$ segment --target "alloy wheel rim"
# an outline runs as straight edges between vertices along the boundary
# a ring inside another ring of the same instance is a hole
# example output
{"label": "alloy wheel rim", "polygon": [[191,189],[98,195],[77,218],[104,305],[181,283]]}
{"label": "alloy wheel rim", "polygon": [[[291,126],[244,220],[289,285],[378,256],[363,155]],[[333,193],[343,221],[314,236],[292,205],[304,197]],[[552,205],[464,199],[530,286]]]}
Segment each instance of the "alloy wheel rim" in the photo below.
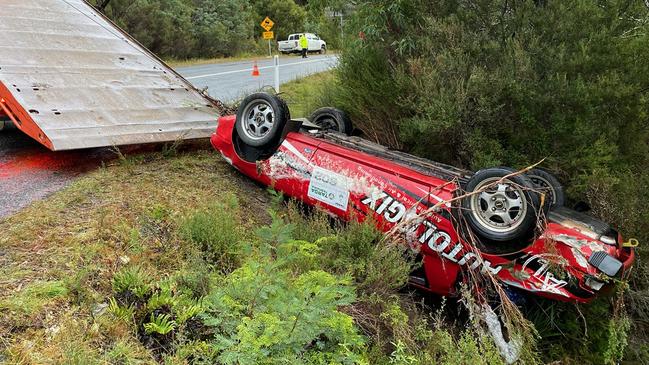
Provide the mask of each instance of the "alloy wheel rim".
{"label": "alloy wheel rim", "polygon": [[493,184],[502,178],[497,178],[486,179],[477,186],[474,190],[479,190],[487,187],[484,191],[471,197],[471,213],[481,225],[492,231],[500,233],[509,233],[515,230],[522,224],[527,213],[528,205],[522,188],[507,180],[495,185]]}
{"label": "alloy wheel rim", "polygon": [[255,140],[259,140],[265,138],[272,130],[275,124],[275,112],[271,105],[266,100],[258,99],[248,104],[243,114],[244,116],[244,126],[243,131],[248,138]]}

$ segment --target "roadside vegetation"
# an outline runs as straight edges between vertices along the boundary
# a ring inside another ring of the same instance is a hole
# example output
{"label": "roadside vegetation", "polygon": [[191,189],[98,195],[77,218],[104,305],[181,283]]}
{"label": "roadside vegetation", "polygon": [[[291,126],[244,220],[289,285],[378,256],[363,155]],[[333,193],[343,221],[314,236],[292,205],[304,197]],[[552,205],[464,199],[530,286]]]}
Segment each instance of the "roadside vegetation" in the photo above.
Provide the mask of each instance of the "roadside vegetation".
{"label": "roadside vegetation", "polygon": [[[303,208],[257,186],[231,168],[204,143],[183,148],[122,157],[79,180],[70,187],[1,221],[2,280],[0,284],[0,347],[2,362],[29,364],[59,363],[72,364],[216,363],[229,364],[419,364],[496,364],[503,363],[491,339],[485,335],[476,321],[457,321],[446,315],[445,304],[433,308],[415,293],[402,290],[413,264],[397,246],[384,244],[381,234],[369,225],[343,225],[316,211],[305,215]],[[449,306],[460,308],[463,304],[454,299]]]}
{"label": "roadside vegetation", "polygon": [[[95,6],[145,46],[159,56],[173,63],[190,59],[213,59],[268,54],[268,42],[262,39],[263,28],[259,24],[268,16],[275,22],[273,48],[276,53],[276,40],[286,40],[291,33],[306,32],[317,33],[326,41],[329,49],[337,49],[342,45],[340,19],[327,16],[325,9],[326,4],[321,1],[265,0],[246,1],[242,0],[162,0],[158,1],[140,0],[89,0]],[[344,6],[340,3],[339,8],[344,11]]]}
{"label": "roadside vegetation", "polygon": [[[522,167],[545,158],[544,167],[557,175],[567,188],[570,204],[585,200],[592,208],[591,213],[613,224],[628,238],[638,238],[642,244],[630,282],[619,287],[625,306],[614,295],[587,306],[573,306],[545,302],[536,313],[529,313],[543,337],[539,345],[544,362],[562,358],[566,361],[601,363],[592,357],[611,345],[618,353],[609,362],[624,353],[624,360],[630,363],[649,363],[649,265],[645,257],[649,252],[649,210],[646,200],[649,183],[649,63],[641,61],[649,58],[649,9],[643,1],[474,1],[460,2],[409,0],[399,2],[371,0],[359,2],[347,33],[361,35],[347,45],[342,54],[340,67],[320,98],[320,104],[338,106],[351,114],[355,123],[368,137],[386,145],[439,161],[476,170],[499,165]],[[604,324],[601,319],[614,315],[620,320]],[[616,337],[621,343],[609,342]]]}

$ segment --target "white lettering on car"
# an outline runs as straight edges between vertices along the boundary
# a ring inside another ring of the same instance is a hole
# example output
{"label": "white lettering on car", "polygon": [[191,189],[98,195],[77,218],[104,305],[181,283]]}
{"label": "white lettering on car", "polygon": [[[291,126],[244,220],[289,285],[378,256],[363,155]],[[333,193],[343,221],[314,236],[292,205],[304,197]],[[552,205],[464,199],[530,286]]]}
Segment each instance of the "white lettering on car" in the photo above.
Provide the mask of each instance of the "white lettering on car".
{"label": "white lettering on car", "polygon": [[[371,210],[384,217],[387,222],[395,224],[401,222],[415,222],[413,226],[405,229],[406,232],[417,232],[422,225],[425,231],[416,239],[420,244],[425,245],[445,259],[463,266],[468,266],[470,269],[475,270],[482,266],[482,272],[485,273],[489,272],[495,275],[501,271],[502,266],[492,267],[492,263],[486,260],[482,260],[478,253],[468,252],[460,255],[465,246],[461,243],[457,243],[451,247],[452,239],[450,234],[439,229],[433,222],[426,220],[416,219],[418,215],[413,207],[409,209],[403,204],[385,192],[379,192],[373,192],[361,200],[361,204],[366,205]],[[437,222],[441,222],[440,217],[432,216]]]}
{"label": "white lettering on car", "polygon": [[401,221],[401,220],[404,216],[406,212],[406,207],[402,204],[399,202],[395,200],[390,206],[385,214],[385,218],[391,223],[395,223]]}
{"label": "white lettering on car", "polygon": [[542,265],[531,275],[541,283],[540,291],[546,292],[559,295],[566,295],[561,289],[568,284],[567,282],[556,278],[553,273],[549,271],[550,266],[550,262],[546,257],[554,256],[560,259],[562,258],[557,255],[535,255],[527,259],[523,264],[521,269],[523,272],[532,261],[537,261]]}
{"label": "white lettering on car", "polygon": [[383,192],[372,191],[371,195],[362,200],[361,203],[369,206],[371,210],[376,210],[376,205],[378,201],[381,201],[387,197],[388,195],[387,193]]}

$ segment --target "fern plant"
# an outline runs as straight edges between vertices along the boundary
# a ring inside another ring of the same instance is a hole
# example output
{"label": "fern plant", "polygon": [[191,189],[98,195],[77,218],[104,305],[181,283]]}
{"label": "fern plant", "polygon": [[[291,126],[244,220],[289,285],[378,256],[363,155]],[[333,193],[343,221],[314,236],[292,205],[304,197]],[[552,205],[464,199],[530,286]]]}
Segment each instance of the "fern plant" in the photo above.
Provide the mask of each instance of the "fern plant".
{"label": "fern plant", "polygon": [[133,320],[135,312],[134,308],[131,306],[125,307],[127,306],[120,306],[115,298],[110,298],[109,301],[108,312],[112,314],[117,318],[127,322]]}
{"label": "fern plant", "polygon": [[150,322],[143,325],[146,334],[150,335],[156,333],[154,334],[166,335],[173,331],[176,328],[177,324],[168,314],[157,315],[157,316],[152,313],[150,317]]}
{"label": "fern plant", "polygon": [[151,290],[151,288],[146,277],[146,274],[138,267],[129,267],[121,270],[114,275],[112,283],[113,290],[117,293],[124,293],[129,292],[140,298],[145,297]]}
{"label": "fern plant", "polygon": [[202,306],[196,305],[190,305],[188,306],[184,306],[180,308],[175,310],[176,312],[176,322],[179,324],[184,324],[190,319],[197,316],[203,312]]}
{"label": "fern plant", "polygon": [[169,283],[159,283],[159,289],[154,292],[149,299],[146,306],[147,310],[151,312],[155,310],[166,306],[172,308],[178,304],[179,300],[173,293]]}

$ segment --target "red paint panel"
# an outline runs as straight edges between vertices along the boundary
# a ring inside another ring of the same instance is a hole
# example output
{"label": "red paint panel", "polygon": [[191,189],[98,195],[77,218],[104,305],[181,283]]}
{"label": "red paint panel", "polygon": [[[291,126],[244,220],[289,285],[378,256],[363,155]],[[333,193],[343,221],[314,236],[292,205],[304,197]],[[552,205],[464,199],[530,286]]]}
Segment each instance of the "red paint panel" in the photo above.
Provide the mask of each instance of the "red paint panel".
{"label": "red paint panel", "polygon": [[[302,133],[290,133],[272,157],[256,163],[245,162],[237,154],[232,142],[235,117],[220,118],[218,129],[212,137],[212,144],[236,168],[248,176],[310,205],[318,206],[345,220],[371,218],[380,230],[387,232],[397,228],[409,246],[422,254],[424,269],[429,291],[443,295],[454,294],[461,271],[466,270],[493,274],[505,285],[521,289],[539,296],[565,301],[584,302],[592,300],[598,292],[587,285],[587,279],[599,275],[597,268],[589,264],[588,259],[593,253],[602,251],[623,262],[625,270],[630,267],[634,258],[633,249],[611,246],[590,238],[573,227],[550,222],[536,240],[520,251],[501,255],[485,253],[462,241],[456,231],[456,226],[450,206],[441,203],[452,199],[456,189],[456,182],[425,175],[396,163]],[[562,266],[562,273],[555,273],[553,264]],[[434,206],[438,209],[431,213]]]}

